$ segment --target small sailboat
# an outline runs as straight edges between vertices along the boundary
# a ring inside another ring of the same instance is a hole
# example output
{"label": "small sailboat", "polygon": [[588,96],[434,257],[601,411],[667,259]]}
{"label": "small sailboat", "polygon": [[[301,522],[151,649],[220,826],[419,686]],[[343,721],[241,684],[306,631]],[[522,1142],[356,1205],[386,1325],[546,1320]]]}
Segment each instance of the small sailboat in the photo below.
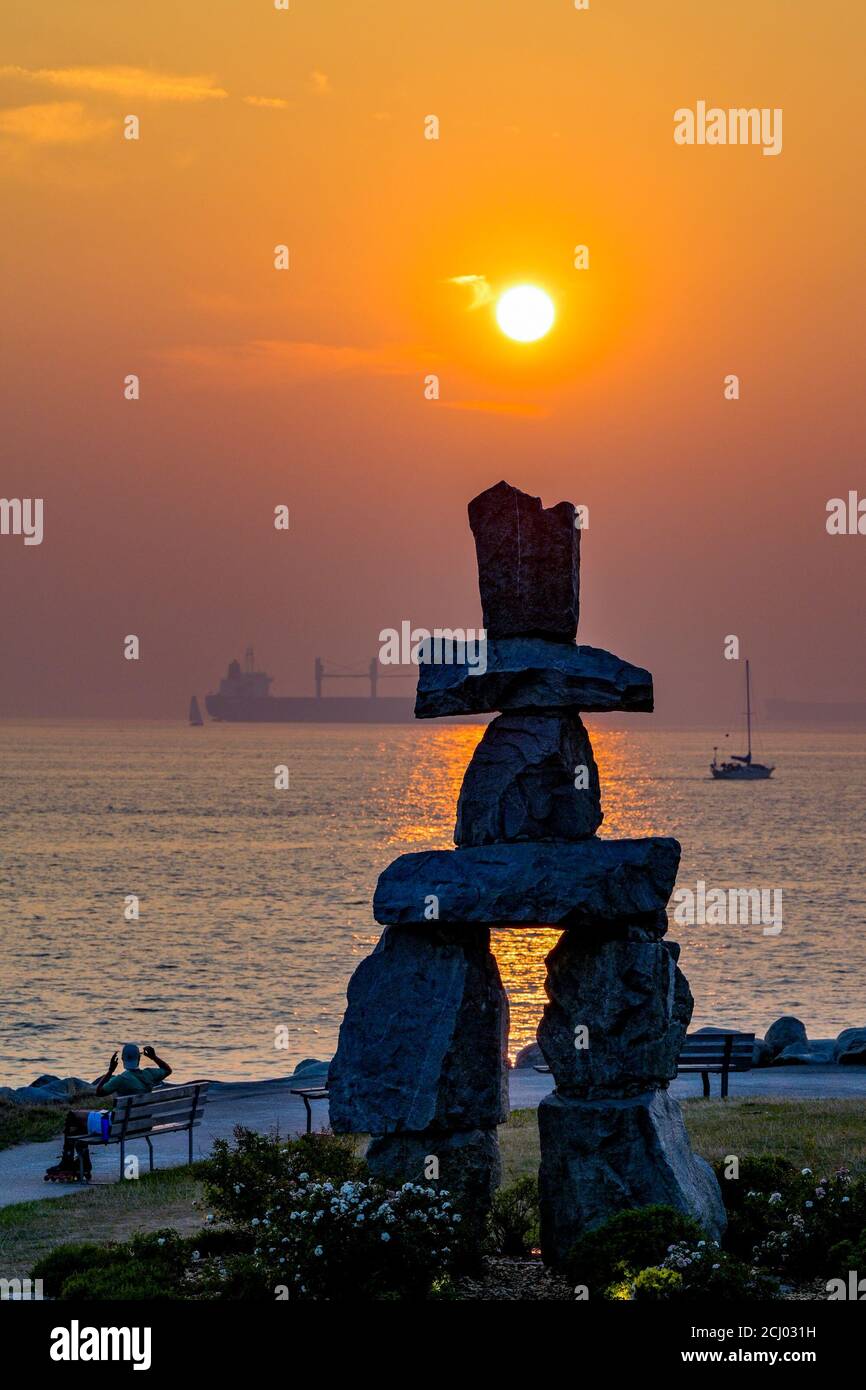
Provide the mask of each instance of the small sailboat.
{"label": "small sailboat", "polygon": [[714,756],[710,769],[713,778],[724,780],[754,780],[770,778],[775,766],[754,762],[752,756],[751,730],[750,664],[748,658],[745,663],[746,671],[747,752],[745,755],[731,755],[730,761],[718,762],[718,749],[714,747]]}
{"label": "small sailboat", "polygon": [[189,714],[189,724],[193,727],[201,727],[204,723],[196,696],[194,695],[190,699]]}

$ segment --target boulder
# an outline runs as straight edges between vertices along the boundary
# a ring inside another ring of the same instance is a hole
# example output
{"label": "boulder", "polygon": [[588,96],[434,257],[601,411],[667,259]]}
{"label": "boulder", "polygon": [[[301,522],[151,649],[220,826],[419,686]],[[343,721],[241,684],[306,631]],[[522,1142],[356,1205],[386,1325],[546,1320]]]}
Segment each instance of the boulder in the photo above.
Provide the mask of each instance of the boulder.
{"label": "boulder", "polygon": [[313,1058],[305,1058],[297,1064],[292,1075],[292,1079],[302,1079],[328,1073],[330,1061]]}
{"label": "boulder", "polygon": [[766,1041],[756,1038],[753,1044],[752,1061],[752,1067],[757,1068],[768,1066],[773,1062],[773,1049]]}
{"label": "boulder", "polygon": [[579,616],[579,557],[580,531],[575,525],[575,506],[565,501],[545,510],[539,498],[533,497],[502,481],[478,495],[468,505],[469,523],[475,539],[484,626],[490,638],[535,635],[567,642],[575,640]]}
{"label": "boulder", "polygon": [[530,1069],[536,1066],[545,1064],[545,1059],[540,1046],[537,1042],[532,1042],[520,1049],[516,1055],[514,1062],[514,1070]]}
{"label": "boulder", "polygon": [[580,932],[566,931],[548,956],[545,988],[549,998],[538,1029],[538,1040],[561,1094],[588,1099],[636,1096],[675,1077],[677,1061],[694,1007],[687,981],[664,943],[634,943],[621,940],[589,945]]}
{"label": "boulder", "polygon": [[793,1044],[805,1044],[807,1040],[806,1028],[800,1020],[793,1016],[782,1016],[772,1024],[765,1034],[764,1040],[771,1048],[775,1057],[785,1049]]}
{"label": "boulder", "polygon": [[772,1060],[772,1066],[807,1065],[829,1065],[834,1063],[836,1043],[832,1040],[820,1042],[816,1040],[798,1044],[792,1044],[786,1047],[776,1056]]}
{"label": "boulder", "polygon": [[444,924],[606,926],[651,916],[655,922],[668,901],[676,878],[681,846],[673,838],[651,837],[631,840],[603,840],[595,838],[574,843],[525,842],[406,854],[395,859],[379,878],[373,902],[374,918],[383,925],[425,923],[434,912]]}
{"label": "boulder", "polygon": [[[719,1238],[726,1227],[725,1210],[717,1180],[710,1166],[691,1151],[679,1107],[665,1089],[625,1099],[597,1101],[568,1098],[555,1092],[540,1101],[538,1115],[542,1155],[539,1176],[542,1255],[547,1264],[560,1265],[579,1235],[627,1209],[655,1204],[672,1206],[697,1220],[710,1238]],[[600,1296],[600,1290],[589,1289],[590,1298]]]}
{"label": "boulder", "polygon": [[487,669],[445,659],[453,650],[445,643],[442,661],[420,661],[415,710],[417,719],[500,711],[547,712],[612,711],[651,712],[654,704],[651,674],[602,649],[530,638],[489,640],[480,647]]}
{"label": "boulder", "polygon": [[362,961],[349,982],[347,1008],[341,1026],[337,1051],[328,1073],[330,1124],[335,1132],[386,1134],[401,1131],[488,1129],[504,1121],[508,1115],[507,1060],[508,1003],[485,928],[428,926],[421,928],[392,928],[385,932],[373,953]]}
{"label": "boulder", "polygon": [[[402,1133],[373,1138],[367,1150],[366,1161],[371,1174],[392,1187],[411,1182],[447,1191],[473,1224],[481,1227],[501,1178],[501,1162],[496,1128],[455,1133]],[[439,1178],[428,1178],[431,1157],[438,1161]]]}
{"label": "boulder", "polygon": [[458,803],[454,842],[459,846],[474,846],[499,842],[560,840],[578,840],[593,836],[603,820],[598,772],[587,731],[578,716],[508,714],[497,717],[488,726],[465,773]]}
{"label": "boulder", "polygon": [[835,1044],[834,1055],[837,1062],[844,1065],[861,1064],[866,1064],[866,1028],[850,1028],[844,1030],[839,1034]]}

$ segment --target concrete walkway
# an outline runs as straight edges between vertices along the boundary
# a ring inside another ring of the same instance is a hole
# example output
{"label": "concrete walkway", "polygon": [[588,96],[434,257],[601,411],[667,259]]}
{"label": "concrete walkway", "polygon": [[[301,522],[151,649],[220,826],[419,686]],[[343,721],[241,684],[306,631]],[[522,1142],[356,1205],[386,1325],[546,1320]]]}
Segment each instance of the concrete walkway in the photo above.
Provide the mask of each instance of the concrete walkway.
{"label": "concrete walkway", "polygon": [[[229,1137],[237,1123],[265,1133],[277,1127],[283,1136],[303,1131],[307,1122],[302,1099],[290,1094],[291,1082],[283,1079],[256,1083],[213,1083],[201,1125],[194,1132],[194,1156],[206,1157],[216,1137]],[[731,1077],[731,1098],[812,1099],[862,1099],[866,1104],[866,1067],[808,1066],[764,1069]],[[23,1201],[62,1196],[80,1190],[77,1186],[43,1182],[44,1169],[58,1160],[62,1142],[54,1141],[21,1145],[0,1152],[0,1207]],[[536,1108],[541,1098],[553,1089],[552,1077],[530,1070],[520,1070],[509,1073],[511,1108]],[[174,1133],[154,1142],[155,1166],[162,1168],[187,1163],[187,1135]],[[119,1148],[115,1145],[103,1150],[93,1150],[94,1183],[116,1182],[119,1170]],[[680,1100],[702,1096],[700,1076],[690,1075],[678,1078],[671,1084],[671,1094]],[[328,1124],[327,1102],[313,1102],[314,1128]],[[147,1171],[147,1148],[143,1142],[130,1144],[128,1152],[137,1154],[143,1171]],[[300,1084],[308,1086],[322,1083],[323,1078],[305,1076]],[[711,1077],[713,1098],[717,1097],[719,1077]]]}

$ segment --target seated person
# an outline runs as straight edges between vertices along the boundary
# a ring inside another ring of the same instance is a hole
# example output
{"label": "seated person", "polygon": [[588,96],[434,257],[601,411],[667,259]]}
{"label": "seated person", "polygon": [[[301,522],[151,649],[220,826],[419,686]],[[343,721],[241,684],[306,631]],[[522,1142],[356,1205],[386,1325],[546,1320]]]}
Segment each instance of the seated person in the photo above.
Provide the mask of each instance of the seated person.
{"label": "seated person", "polygon": [[[129,1095],[147,1093],[171,1075],[172,1069],[166,1061],[158,1057],[151,1045],[143,1049],[144,1056],[156,1064],[152,1067],[140,1068],[141,1052],[137,1044],[127,1043],[122,1050],[123,1071],[115,1077],[118,1064],[118,1053],[114,1051],[107,1070],[96,1083],[96,1095]],[[85,1181],[89,1181],[92,1169],[89,1146],[75,1144],[75,1135],[101,1135],[102,1129],[103,1110],[72,1110],[67,1113],[64,1130],[64,1146],[60,1162],[46,1170],[45,1181],[73,1181],[83,1175]]]}

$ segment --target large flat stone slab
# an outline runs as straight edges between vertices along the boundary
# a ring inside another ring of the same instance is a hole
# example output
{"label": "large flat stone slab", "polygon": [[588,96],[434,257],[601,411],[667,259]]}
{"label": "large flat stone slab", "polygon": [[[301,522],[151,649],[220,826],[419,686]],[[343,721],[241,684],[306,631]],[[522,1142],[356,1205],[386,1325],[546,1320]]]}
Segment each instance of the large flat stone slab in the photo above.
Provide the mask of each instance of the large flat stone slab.
{"label": "large flat stone slab", "polygon": [[[678,1103],[663,1089],[628,1099],[595,1101],[566,1098],[555,1092],[541,1100],[538,1109],[541,1155],[539,1178],[542,1253],[546,1263],[560,1265],[579,1236],[624,1210],[656,1204],[671,1206],[697,1220],[711,1238],[718,1238],[726,1227],[726,1215],[718,1183],[710,1165],[692,1152]],[[589,1288],[590,1300],[602,1293]]]}
{"label": "large flat stone slab", "polygon": [[475,539],[484,626],[490,638],[535,635],[568,642],[574,640],[579,618],[579,556],[580,530],[575,526],[575,505],[565,501],[545,510],[540,500],[503,481],[476,496],[468,505],[469,523]]}
{"label": "large flat stone slab", "polygon": [[657,916],[667,903],[675,882],[680,853],[679,842],[667,836],[628,840],[603,840],[596,838],[573,843],[528,842],[406,854],[395,860],[379,877],[373,903],[374,919],[383,924],[424,924],[435,911],[440,923],[588,926],[623,923],[649,915]]}
{"label": "large flat stone slab", "polygon": [[[548,712],[608,712],[612,711],[649,712],[653,710],[652,674],[603,649],[533,638],[488,639],[483,646],[483,661],[477,665],[443,660],[420,662],[415,711],[417,719],[501,711]],[[462,654],[446,644],[442,656]]]}
{"label": "large flat stone slab", "polygon": [[504,1121],[508,1114],[507,1073],[508,1004],[485,927],[457,928],[427,925],[423,927],[389,927],[373,952],[359,964],[348,985],[348,1003],[341,1027],[337,1052],[329,1068],[330,1122],[336,1132],[384,1134],[407,1131],[488,1129]]}
{"label": "large flat stone slab", "polygon": [[587,731],[578,715],[504,714],[491,721],[476,748],[461,786],[454,839],[459,847],[501,842],[585,839],[595,834],[603,819],[598,772]]}

